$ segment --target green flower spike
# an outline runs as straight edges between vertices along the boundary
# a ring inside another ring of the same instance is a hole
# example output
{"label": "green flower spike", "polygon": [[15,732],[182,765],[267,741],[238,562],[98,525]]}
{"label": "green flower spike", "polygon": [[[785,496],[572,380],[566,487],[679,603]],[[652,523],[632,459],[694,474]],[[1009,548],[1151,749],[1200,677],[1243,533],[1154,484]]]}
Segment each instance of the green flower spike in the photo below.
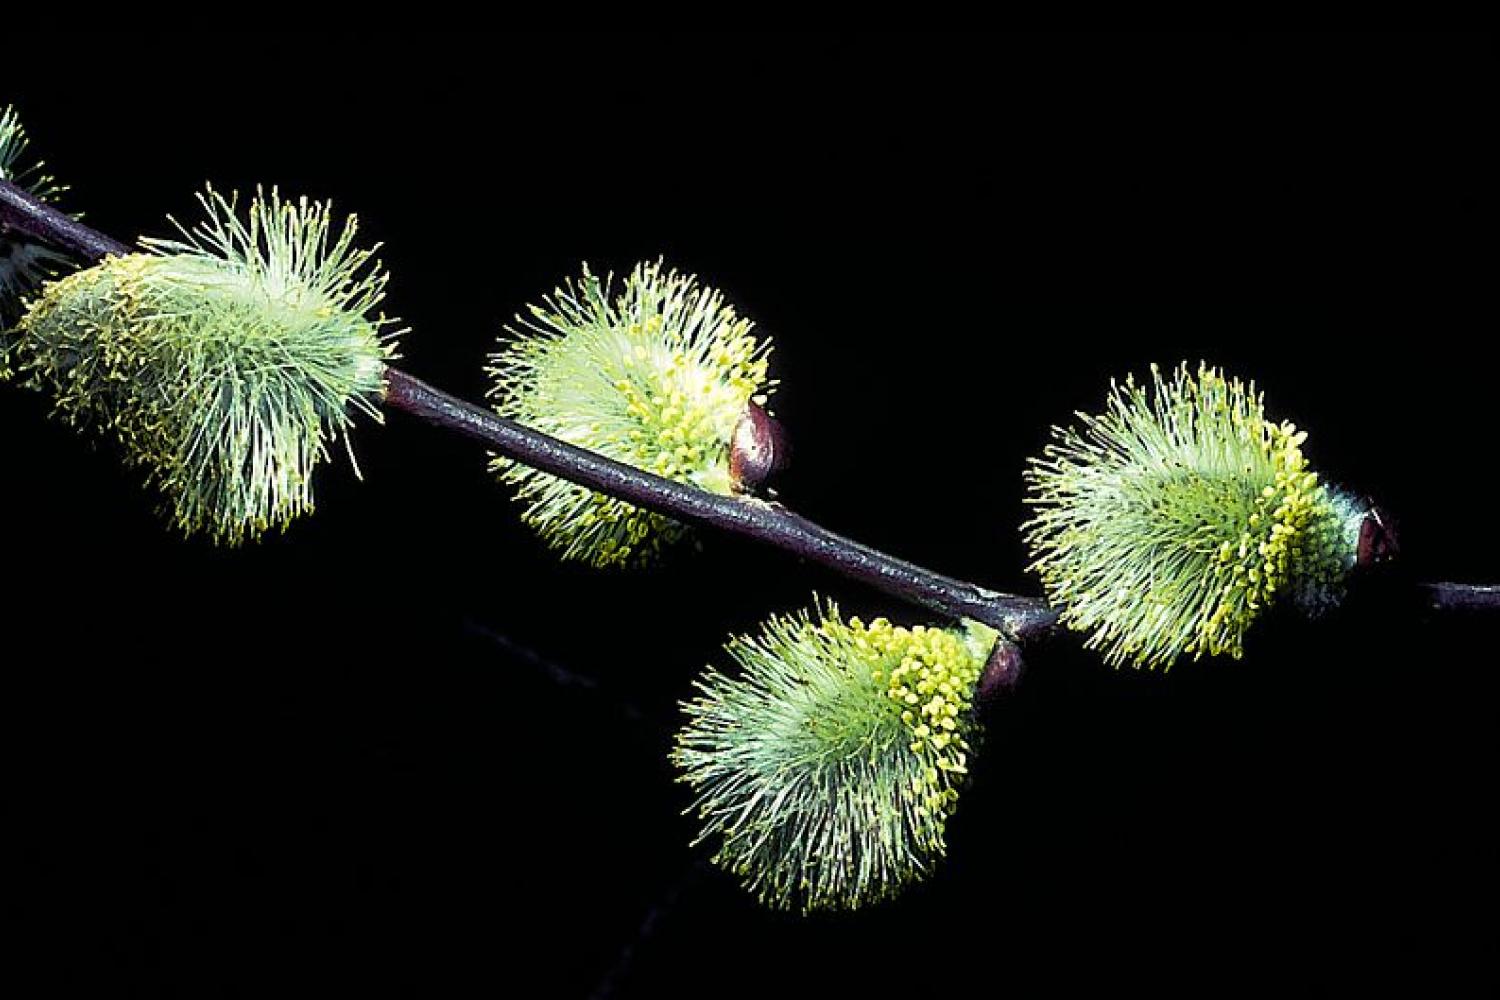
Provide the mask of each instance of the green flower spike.
{"label": "green flower spike", "polygon": [[[568,282],[506,330],[514,336],[491,360],[495,409],[504,417],[652,473],[723,495],[737,490],[731,471],[731,445],[735,431],[751,404],[762,405],[773,383],[767,381],[768,344],[752,336],[752,321],[738,316],[719,293],[657,263],[638,264],[616,296],[610,277],[600,281],[585,266],[581,280]],[[646,563],[688,531],[678,523],[497,456],[490,465],[503,481],[518,487],[517,498],[526,505],[523,517],[561,556],[603,567]]]}
{"label": "green flower spike", "polygon": [[892,626],[885,619],[844,621],[830,604],[814,619],[807,614],[770,619],[758,638],[736,637],[726,647],[743,672],[732,678],[712,669],[696,684],[701,695],[684,706],[689,722],[679,734],[673,760],[697,795],[693,808],[705,823],[699,840],[718,838],[717,863],[739,877],[762,902],[777,908],[810,910],[854,908],[889,896],[929,871],[945,851],[945,827],[967,774],[967,757],[975,733],[972,706],[975,687],[997,637],[995,630],[973,622],[961,629]]}
{"label": "green flower spike", "polygon": [[1192,372],[1184,363],[1166,382],[1154,365],[1150,394],[1131,380],[1112,389],[1106,414],[1081,417],[1081,429],[1054,429],[1054,440],[1028,470],[1029,501],[1040,509],[1023,529],[1049,600],[1062,608],[1066,624],[1090,634],[1086,646],[1102,650],[1109,663],[1167,667],[1182,654],[1242,656],[1245,633],[1261,612],[1287,594],[1310,615],[1319,613],[1341,600],[1347,574],[1354,565],[1365,504],[1321,484],[1300,450],[1306,435],[1291,424],[1268,421],[1259,392],[1205,365]]}
{"label": "green flower spike", "polygon": [[204,532],[221,543],[236,544],[313,509],[312,469],[326,457],[328,440],[345,437],[355,409],[379,421],[377,403],[393,341],[386,318],[369,316],[382,298],[386,276],[368,251],[355,248],[355,219],[336,228],[328,204],[283,201],[275,192],[252,200],[246,220],[237,215],[237,201],[209,191],[199,198],[208,218],[191,231],[178,226],[183,241],[144,240],[145,252],[106,259],[102,264],[50,284],[21,321],[15,353],[20,376],[55,395],[58,414],[76,425],[108,431],[120,440],[129,461],[142,467],[170,500],[172,522],[187,533]]}
{"label": "green flower spike", "polygon": [[[21,297],[35,289],[65,257],[43,246],[0,234],[0,331],[18,316]],[[0,179],[11,182],[40,200],[51,201],[66,190],[42,170],[42,162],[27,164],[25,154],[28,144],[26,133],[14,109],[4,106],[0,111]],[[0,357],[0,371],[5,364]]]}

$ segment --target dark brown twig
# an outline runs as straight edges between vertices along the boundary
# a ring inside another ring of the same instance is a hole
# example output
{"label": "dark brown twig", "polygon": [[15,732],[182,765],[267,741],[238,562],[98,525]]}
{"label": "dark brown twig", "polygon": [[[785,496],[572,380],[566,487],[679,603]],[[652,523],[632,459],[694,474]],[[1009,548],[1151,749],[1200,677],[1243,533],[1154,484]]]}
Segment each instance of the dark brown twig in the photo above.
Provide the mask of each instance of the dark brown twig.
{"label": "dark brown twig", "polygon": [[9,229],[81,258],[95,260],[111,254],[120,255],[132,252],[130,247],[94,230],[51,206],[30,196],[26,191],[0,178],[0,234]]}
{"label": "dark brown twig", "polygon": [[1057,615],[1040,600],[997,593],[932,572],[837,535],[780,506],[754,499],[727,497],[656,476],[529,429],[431,387],[399,370],[387,369],[387,404],[481,441],[500,454],[590,488],[693,525],[721,529],[771,544],[900,598],[952,617],[976,619],[1020,638],[1050,628]]}

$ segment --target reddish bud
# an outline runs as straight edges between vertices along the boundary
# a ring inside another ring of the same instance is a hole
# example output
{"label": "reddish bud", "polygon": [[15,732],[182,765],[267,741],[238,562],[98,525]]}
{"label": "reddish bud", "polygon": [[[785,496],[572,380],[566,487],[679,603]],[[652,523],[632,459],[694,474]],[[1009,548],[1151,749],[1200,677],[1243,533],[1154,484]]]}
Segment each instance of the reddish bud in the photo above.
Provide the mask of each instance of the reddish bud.
{"label": "reddish bud", "polygon": [[740,493],[757,493],[776,474],[786,467],[789,456],[789,448],[780,423],[755,402],[749,402],[735,429],[731,440],[730,475],[735,487]]}
{"label": "reddish bud", "polygon": [[1377,507],[1372,506],[1360,526],[1357,548],[1356,564],[1361,567],[1369,567],[1391,561],[1399,552],[1399,542],[1393,521]]}
{"label": "reddish bud", "polygon": [[978,682],[976,691],[978,699],[983,702],[991,700],[998,695],[1010,691],[1019,683],[1024,665],[1020,647],[1002,636],[998,638]]}

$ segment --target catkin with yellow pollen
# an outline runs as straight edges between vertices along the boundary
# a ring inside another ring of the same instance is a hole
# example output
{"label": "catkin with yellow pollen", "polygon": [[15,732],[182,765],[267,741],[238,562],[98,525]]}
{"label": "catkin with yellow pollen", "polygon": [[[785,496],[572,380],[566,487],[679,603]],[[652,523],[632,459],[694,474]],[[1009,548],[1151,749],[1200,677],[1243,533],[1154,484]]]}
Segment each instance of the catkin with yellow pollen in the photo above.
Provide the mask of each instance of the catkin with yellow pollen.
{"label": "catkin with yellow pollen", "polygon": [[1287,595],[1307,612],[1317,614],[1341,599],[1367,506],[1321,483],[1300,449],[1307,435],[1291,424],[1267,420],[1260,393],[1204,364],[1194,371],[1183,365],[1167,381],[1154,366],[1150,391],[1131,380],[1113,388],[1104,415],[1081,415],[1079,427],[1054,430],[1053,441],[1027,471],[1028,499],[1038,513],[1022,527],[1050,602],[1061,608],[1065,624],[1090,635],[1085,645],[1102,651],[1110,663],[1166,667],[1182,655],[1242,655],[1247,631],[1266,609]]}
{"label": "catkin with yellow pollen", "polygon": [[[599,279],[585,267],[581,279],[568,281],[519,320],[487,369],[495,381],[490,394],[498,414],[568,442],[663,477],[727,496],[736,489],[730,471],[731,444],[736,427],[752,401],[762,403],[774,384],[767,379],[768,344],[754,336],[751,321],[737,314],[718,292],[656,262],[637,265],[617,292],[609,278]],[[675,521],[498,456],[491,468],[516,489],[525,521],[566,558],[603,566],[645,564],[688,530]]]}
{"label": "catkin with yellow pollen", "polygon": [[387,319],[371,315],[383,296],[385,277],[369,251],[356,248],[354,219],[335,227],[329,205],[270,196],[254,198],[242,220],[235,201],[210,192],[199,198],[208,218],[177,241],[144,240],[144,252],[115,257],[49,285],[22,319],[12,353],[19,377],[54,396],[57,413],[73,424],[102,431],[118,440],[128,461],[142,468],[168,499],[171,519],[183,532],[207,534],[218,542],[236,544],[313,509],[312,471],[327,455],[329,442],[344,439],[356,410],[378,420],[385,362],[393,353]]}
{"label": "catkin with yellow pollen", "polygon": [[684,706],[688,718],[672,758],[697,796],[693,809],[704,822],[701,838],[719,841],[715,861],[734,874],[764,903],[781,909],[849,909],[877,901],[930,872],[945,850],[945,828],[968,774],[967,762],[974,736],[973,692],[998,633],[974,622],[961,629],[895,626],[884,619],[845,621],[831,605],[819,613],[771,618],[758,636],[732,639],[727,649],[742,670],[734,677],[711,669],[697,685],[701,695]]}

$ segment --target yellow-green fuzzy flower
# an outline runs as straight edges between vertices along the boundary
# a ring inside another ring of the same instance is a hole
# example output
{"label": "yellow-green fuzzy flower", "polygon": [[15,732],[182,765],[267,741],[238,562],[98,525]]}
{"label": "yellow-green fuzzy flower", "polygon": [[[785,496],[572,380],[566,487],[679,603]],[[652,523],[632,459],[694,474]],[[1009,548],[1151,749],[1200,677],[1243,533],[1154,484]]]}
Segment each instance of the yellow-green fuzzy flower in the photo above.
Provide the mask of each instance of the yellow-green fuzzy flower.
{"label": "yellow-green fuzzy flower", "polygon": [[678,736],[673,758],[697,796],[693,808],[705,823],[699,840],[717,838],[716,862],[734,874],[764,903],[781,909],[849,909],[884,898],[929,872],[945,850],[945,827],[965,778],[974,733],[973,692],[998,633],[974,622],[963,629],[894,626],[885,620],[843,619],[832,605],[819,613],[771,618],[758,637],[735,637],[726,648],[742,670],[732,677],[711,668],[697,684],[701,695],[684,706],[689,721]]}
{"label": "yellow-green fuzzy flower", "polygon": [[[767,381],[768,344],[752,336],[752,321],[737,315],[720,293],[656,262],[637,265],[617,294],[609,277],[601,281],[585,267],[581,279],[568,281],[507,331],[513,336],[491,360],[495,409],[503,416],[563,440],[655,474],[721,494],[733,493],[729,451],[735,428],[752,400],[762,403],[771,386]],[[562,557],[604,566],[644,563],[688,530],[676,522],[497,456],[491,466],[526,505],[523,516]]]}
{"label": "yellow-green fuzzy flower", "polygon": [[1259,392],[1205,365],[1192,372],[1184,363],[1165,381],[1155,366],[1149,391],[1132,380],[1112,388],[1105,414],[1081,417],[1078,429],[1054,429],[1054,440],[1028,470],[1029,500],[1039,511],[1023,528],[1049,600],[1062,608],[1065,623],[1090,635],[1086,645],[1103,651],[1108,662],[1167,667],[1181,654],[1242,654],[1245,633],[1262,611],[1287,593],[1312,614],[1338,601],[1354,561],[1363,506],[1320,483],[1300,450],[1306,436],[1291,424],[1268,421]]}
{"label": "yellow-green fuzzy flower", "polygon": [[[0,332],[18,315],[21,297],[34,289],[64,258],[53,250],[35,243],[0,233]],[[4,107],[0,110],[0,180],[6,180],[24,189],[39,200],[50,201],[66,190],[44,171],[41,161],[27,163],[28,138],[14,108]],[[0,371],[4,371],[4,359],[0,356]]]}
{"label": "yellow-green fuzzy flower", "polygon": [[200,198],[209,218],[178,241],[144,241],[147,251],[106,261],[48,286],[18,326],[17,367],[32,385],[54,393],[59,414],[76,425],[97,428],[119,438],[128,460],[143,467],[169,498],[174,524],[232,545],[312,509],[312,468],[326,457],[329,440],[344,437],[355,409],[379,420],[376,407],[391,346],[384,317],[371,317],[387,280],[368,251],[355,248],[355,220],[335,228],[329,205],[284,201],[276,193],[252,200],[246,220],[239,219],[235,203],[211,192]]}

